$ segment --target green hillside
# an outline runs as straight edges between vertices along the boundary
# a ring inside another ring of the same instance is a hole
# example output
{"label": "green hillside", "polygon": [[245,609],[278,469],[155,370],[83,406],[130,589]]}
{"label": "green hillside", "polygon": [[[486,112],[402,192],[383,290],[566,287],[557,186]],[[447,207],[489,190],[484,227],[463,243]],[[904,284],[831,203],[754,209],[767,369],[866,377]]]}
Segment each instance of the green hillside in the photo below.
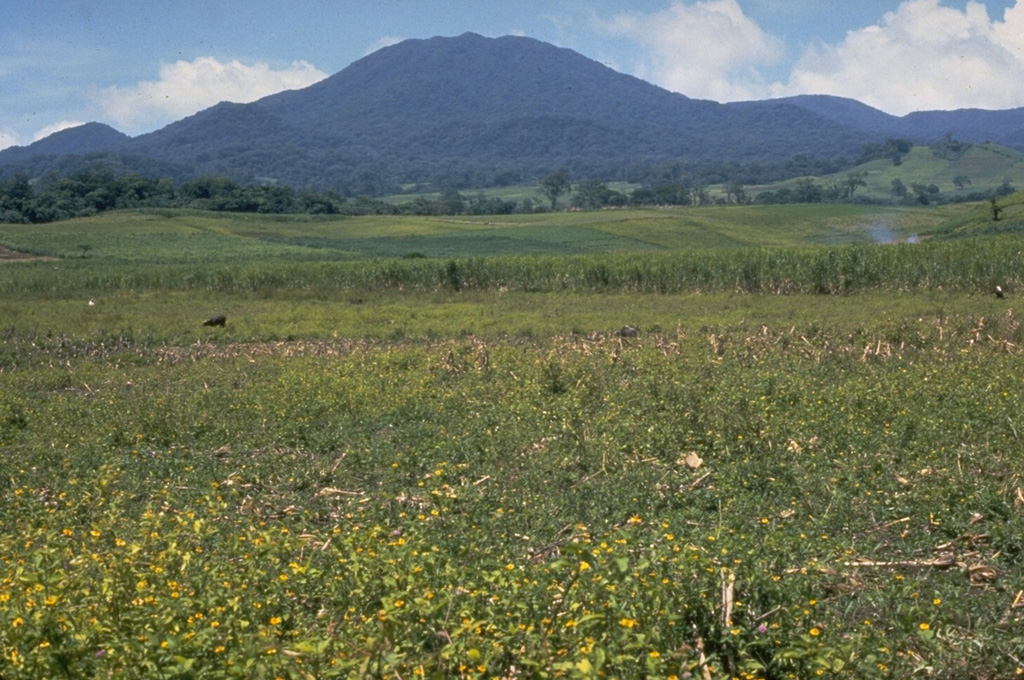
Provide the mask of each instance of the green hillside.
{"label": "green hillside", "polygon": [[1024,229],[1024,191],[1019,191],[1009,195],[996,198],[992,201],[972,204],[970,209],[949,219],[929,232],[930,235],[943,238],[953,238],[1011,233],[1021,233]]}
{"label": "green hillside", "polygon": [[290,215],[246,215],[179,210],[120,211],[48,225],[0,225],[0,247],[42,256],[147,263],[241,262],[260,257],[300,261],[328,261],[388,257],[453,257],[510,255],[572,255],[596,253],[634,253],[761,246],[788,247],[818,244],[872,243],[879,240],[880,224],[887,235],[883,240],[894,240],[933,229],[968,209],[958,205],[941,208],[822,204],[770,206],[721,206],[701,208],[632,209],[522,215],[434,217],[388,215],[357,217]]}
{"label": "green hillside", "polygon": [[[853,170],[868,172],[867,183],[864,192],[873,197],[882,198],[892,195],[892,181],[898,178],[907,188],[916,183],[937,185],[941,192],[956,196],[997,189],[1007,180],[1016,185],[1024,184],[1024,154],[1001,146],[985,144],[967,146],[963,153],[947,155],[935,147],[914,147],[898,166],[887,159],[873,161]],[[962,188],[957,187],[954,181],[958,176],[970,181]]]}
{"label": "green hillside", "polygon": [[[839,173],[811,179],[825,186],[843,183],[850,175],[862,173],[866,184],[855,191],[855,197],[877,201],[894,200],[893,181],[898,180],[906,187],[910,197],[915,196],[911,186],[918,184],[937,188],[939,197],[950,200],[962,200],[974,194],[981,194],[999,190],[1008,180],[1011,186],[1024,186],[1024,154],[1009,148],[993,144],[954,144],[952,148],[946,145],[914,146],[896,165],[891,158],[876,159]],[[784,182],[748,188],[748,193],[754,195],[761,191],[776,191],[783,188],[794,189],[803,178],[794,178]],[[956,184],[959,177],[963,186]]]}
{"label": "green hillside", "polygon": [[[1015,187],[1024,186],[1024,153],[996,144],[963,144],[954,141],[928,146],[917,146],[901,157],[898,165],[889,157],[875,159],[830,175],[793,177],[781,182],[744,186],[746,197],[756,203],[771,202],[758,199],[759,194],[784,190],[796,192],[801,183],[811,182],[822,190],[821,201],[849,200],[845,193],[838,198],[829,195],[829,189],[843,187],[851,176],[860,175],[866,184],[856,187],[853,198],[860,202],[916,203],[920,192],[926,193],[929,204],[979,200],[994,192],[1005,193]],[[490,199],[520,202],[527,198],[538,206],[546,206],[548,202],[537,185],[517,185],[489,189],[478,193]],[[432,201],[441,199],[440,192],[420,192],[417,185],[407,185],[402,192],[385,197],[386,203],[400,205],[419,199]],[[724,183],[706,186],[708,197],[715,202],[729,201]],[[627,195],[645,185],[625,182],[606,182],[608,189]],[[894,183],[897,179],[905,188],[906,194],[902,197],[894,196]],[[586,180],[583,176],[571,177],[574,186]],[[562,199],[562,205],[569,204],[572,193]],[[469,199],[474,193],[464,191],[464,197]],[[802,199],[779,200],[784,203]]]}

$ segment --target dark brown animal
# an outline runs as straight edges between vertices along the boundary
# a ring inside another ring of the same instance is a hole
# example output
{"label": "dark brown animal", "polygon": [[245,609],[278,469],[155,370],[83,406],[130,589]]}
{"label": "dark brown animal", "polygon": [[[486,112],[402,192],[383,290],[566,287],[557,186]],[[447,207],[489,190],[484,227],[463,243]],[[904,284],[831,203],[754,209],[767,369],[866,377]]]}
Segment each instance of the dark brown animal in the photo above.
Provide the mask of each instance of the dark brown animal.
{"label": "dark brown animal", "polygon": [[211,327],[216,326],[225,327],[226,323],[226,315],[217,315],[205,321],[202,325]]}
{"label": "dark brown animal", "polygon": [[998,299],[999,298],[1004,298],[1004,292],[1000,285],[996,285],[995,288],[995,293]]}

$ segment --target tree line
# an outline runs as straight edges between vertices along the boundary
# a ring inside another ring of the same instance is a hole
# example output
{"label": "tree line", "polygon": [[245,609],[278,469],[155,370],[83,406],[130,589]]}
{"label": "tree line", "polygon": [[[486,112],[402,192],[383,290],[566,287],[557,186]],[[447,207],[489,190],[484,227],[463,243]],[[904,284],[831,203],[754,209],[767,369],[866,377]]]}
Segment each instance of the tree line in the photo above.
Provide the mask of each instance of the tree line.
{"label": "tree line", "polygon": [[43,223],[93,215],[110,210],[150,207],[179,207],[220,211],[274,213],[302,212],[307,213],[336,213],[345,201],[335,194],[309,192],[297,193],[289,187],[252,185],[244,186],[224,177],[201,177],[176,186],[170,178],[154,179],[132,173],[118,174],[108,168],[92,167],[63,176],[49,175],[34,182],[22,173],[0,180],[0,222],[15,223]]}
{"label": "tree line", "polygon": [[407,202],[394,204],[369,196],[344,197],[335,192],[296,191],[288,186],[255,184],[242,185],[224,176],[205,176],[176,185],[172,180],[147,178],[134,173],[118,174],[107,168],[91,168],[63,176],[51,176],[32,182],[24,173],[0,179],[0,223],[44,223],[89,216],[116,209],[159,208],[182,208],[225,212],[279,214],[368,215],[381,214],[451,215],[460,214],[507,214],[515,212],[531,212],[544,207],[528,198],[521,201],[510,201],[478,194],[469,198],[454,190],[443,191],[436,200],[419,197]]}
{"label": "tree line", "polygon": [[[169,178],[156,179],[98,164],[63,175],[52,173],[34,181],[22,172],[0,179],[0,223],[43,223],[94,215],[108,210],[142,208],[181,208],[242,213],[356,215],[391,214],[428,215],[495,215],[537,212],[567,208],[585,210],[622,207],[699,206],[718,204],[770,204],[854,201],[859,188],[866,186],[866,172],[853,172],[825,183],[806,176],[788,187],[752,194],[743,182],[743,173],[716,178],[722,190],[712,194],[701,176],[650,182],[624,192],[612,188],[603,179],[593,178],[572,182],[568,170],[560,169],[541,178],[536,188],[544,201],[528,197],[514,200],[485,195],[482,191],[467,196],[454,188],[396,204],[371,196],[344,197],[333,191],[298,191],[285,185],[241,184],[225,176],[203,176],[177,184]],[[891,200],[926,204],[956,200],[986,200],[989,196],[1009,194],[1014,190],[1008,179],[995,191],[943,196],[936,185],[913,183],[908,187],[896,178],[891,184]],[[890,157],[895,166],[910,147],[899,140],[891,140],[884,145],[865,149],[865,157]],[[972,184],[969,177],[957,176],[953,184],[961,190]]]}
{"label": "tree line", "polygon": [[[701,205],[712,202],[704,185],[690,186],[670,181],[622,192],[610,188],[602,179],[588,179],[571,185],[567,171],[560,170],[543,178],[537,188],[547,201],[527,197],[515,201],[478,193],[467,195],[450,188],[431,198],[421,196],[396,204],[371,196],[344,197],[335,192],[296,191],[288,186],[251,184],[242,185],[224,176],[204,176],[177,185],[169,178],[155,179],[132,173],[117,174],[109,168],[92,167],[63,176],[50,175],[34,182],[22,173],[0,179],[0,223],[44,223],[94,215],[108,210],[147,208],[182,208],[227,212],[275,214],[372,215],[395,214],[447,216],[456,215],[494,215],[541,212],[569,207],[575,209],[663,205]],[[731,198],[741,203],[745,196],[741,185],[732,181],[729,189]],[[569,198],[566,203],[558,203],[563,194]]]}

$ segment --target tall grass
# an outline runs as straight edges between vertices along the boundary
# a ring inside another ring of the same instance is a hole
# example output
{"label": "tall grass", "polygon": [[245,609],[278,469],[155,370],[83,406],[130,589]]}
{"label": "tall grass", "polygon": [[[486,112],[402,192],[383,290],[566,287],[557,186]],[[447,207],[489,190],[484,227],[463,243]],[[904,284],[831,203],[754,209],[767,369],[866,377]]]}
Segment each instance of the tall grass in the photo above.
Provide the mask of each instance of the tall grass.
{"label": "tall grass", "polygon": [[488,290],[668,293],[716,292],[841,294],[875,290],[884,291],[940,290],[987,291],[997,284],[1006,289],[1020,288],[1024,266],[1024,237],[1008,235],[981,239],[871,246],[809,247],[794,249],[755,248],[719,251],[571,256],[513,256],[430,259],[383,258],[342,262],[259,261],[250,257],[231,263],[197,265],[146,263],[108,267],[84,257],[55,262],[10,263],[4,266],[0,293],[19,291],[58,295],[81,291],[144,290],[192,290],[230,292],[256,292],[290,288],[305,289]]}

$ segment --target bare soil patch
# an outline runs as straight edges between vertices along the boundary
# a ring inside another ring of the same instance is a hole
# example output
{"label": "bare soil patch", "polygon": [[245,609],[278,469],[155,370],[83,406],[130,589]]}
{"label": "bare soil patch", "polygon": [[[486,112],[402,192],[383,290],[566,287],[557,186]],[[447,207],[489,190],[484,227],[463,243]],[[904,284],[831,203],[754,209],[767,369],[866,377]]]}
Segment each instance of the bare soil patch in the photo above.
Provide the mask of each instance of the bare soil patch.
{"label": "bare soil patch", "polygon": [[44,261],[54,261],[60,258],[48,256],[38,256],[13,250],[0,246],[0,263],[4,262],[19,261],[29,261],[33,260]]}

